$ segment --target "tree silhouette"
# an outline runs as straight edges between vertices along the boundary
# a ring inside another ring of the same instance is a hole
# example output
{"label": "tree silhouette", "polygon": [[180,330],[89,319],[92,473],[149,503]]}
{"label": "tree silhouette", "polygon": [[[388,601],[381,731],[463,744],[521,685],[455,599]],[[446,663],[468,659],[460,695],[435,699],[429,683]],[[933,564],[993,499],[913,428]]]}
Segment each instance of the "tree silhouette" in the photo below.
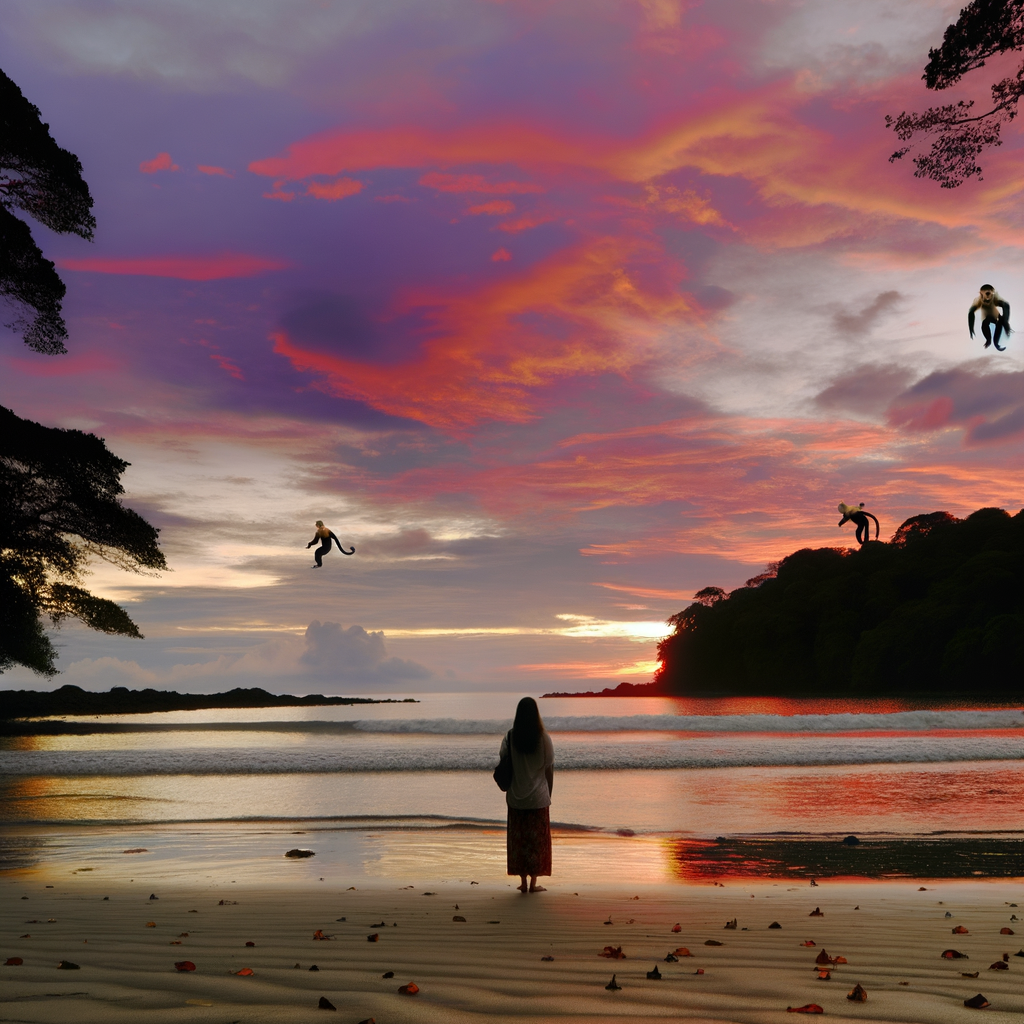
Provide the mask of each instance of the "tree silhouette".
{"label": "tree silhouette", "polygon": [[28,347],[45,354],[65,354],[67,330],[60,312],[66,289],[52,262],[46,259],[33,239],[29,226],[10,211],[17,209],[56,232],[74,234],[91,241],[96,222],[91,212],[93,203],[77,156],[59,147],[49,133],[49,126],[41,121],[40,110],[28,101],[10,78],[0,70],[0,292],[15,308],[15,318],[4,325],[21,333]]}
{"label": "tree silhouette", "polygon": [[157,544],[157,530],[118,500],[123,491],[119,478],[129,464],[111,453],[100,438],[77,430],[49,428],[20,417],[0,406],[0,672],[18,663],[45,675],[54,675],[55,651],[43,628],[43,615],[56,625],[72,616],[90,627],[108,633],[141,638],[141,632],[123,609],[114,602],[94,596],[78,585],[89,555],[96,555],[132,573],[167,568]]}
{"label": "tree silhouette", "polygon": [[[1002,145],[1001,126],[1015,118],[1019,101],[1024,92],[1024,67],[1023,63],[1016,73],[991,85],[991,108],[982,114],[973,114],[975,100],[969,100],[930,108],[921,114],[902,112],[898,117],[886,116],[886,123],[906,145],[891,154],[890,163],[901,159],[912,150],[915,138],[931,139],[931,150],[914,158],[915,176],[938,181],[943,188],[956,188],[971,176],[982,177],[982,169],[976,159],[985,149]],[[974,0],[960,12],[959,21],[947,27],[941,47],[930,50],[923,77],[928,89],[940,91],[957,84],[968,73],[984,66],[987,59],[1003,53],[1024,49],[1024,0]]]}

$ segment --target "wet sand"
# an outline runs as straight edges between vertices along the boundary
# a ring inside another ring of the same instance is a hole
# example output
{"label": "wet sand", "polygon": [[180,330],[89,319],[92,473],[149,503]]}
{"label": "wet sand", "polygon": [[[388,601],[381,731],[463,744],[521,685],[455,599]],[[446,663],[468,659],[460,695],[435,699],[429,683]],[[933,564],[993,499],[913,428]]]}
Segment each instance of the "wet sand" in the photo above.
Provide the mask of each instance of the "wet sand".
{"label": "wet sand", "polygon": [[[864,1021],[964,1021],[974,1016],[962,1001],[982,992],[991,1003],[985,1014],[1010,1023],[1024,1013],[1024,937],[1024,891],[1021,881],[974,881],[794,884],[744,881],[713,885],[572,885],[556,877],[548,892],[523,897],[505,881],[354,880],[355,890],[337,881],[267,886],[165,880],[152,892],[143,877],[130,884],[81,873],[65,881],[32,872],[0,880],[0,961],[20,956],[23,965],[0,967],[0,1020],[32,1022],[281,1022],[323,1020],[398,1022],[703,1020],[753,1022],[793,1020],[786,1008],[818,1003],[826,1015]],[[848,962],[833,966],[830,980],[819,980],[815,959],[821,951]],[[866,1003],[846,1000],[855,983],[867,990]],[[622,947],[625,959],[602,958],[605,946]],[[952,947],[970,958],[949,961],[940,955]],[[317,1008],[321,996],[337,1007],[336,1015]],[[196,971],[178,972],[175,961],[194,962]],[[664,962],[680,946],[694,955]],[[1008,952],[1009,970],[989,969]],[[420,988],[415,996],[398,992],[409,981]],[[78,970],[57,969],[62,959],[80,965]],[[605,989],[614,972],[621,990]],[[646,978],[657,964],[661,980]]]}

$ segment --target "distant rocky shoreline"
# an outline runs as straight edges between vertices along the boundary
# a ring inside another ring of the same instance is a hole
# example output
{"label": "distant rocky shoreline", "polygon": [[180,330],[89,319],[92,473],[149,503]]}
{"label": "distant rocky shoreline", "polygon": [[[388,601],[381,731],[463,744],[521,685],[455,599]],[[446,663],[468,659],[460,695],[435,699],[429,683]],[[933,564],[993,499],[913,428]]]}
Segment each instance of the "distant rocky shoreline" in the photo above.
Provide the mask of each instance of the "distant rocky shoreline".
{"label": "distant rocky shoreline", "polygon": [[68,715],[119,715],[191,710],[326,706],[397,703],[417,703],[415,699],[381,699],[310,694],[301,697],[293,695],[274,695],[260,688],[238,688],[218,694],[192,694],[151,689],[131,690],[125,687],[114,687],[106,692],[92,692],[73,685],[65,685],[54,691],[37,691],[23,690],[0,692],[0,735],[20,735],[62,731],[67,723],[55,722],[31,722],[23,720]]}
{"label": "distant rocky shoreline", "polygon": [[668,695],[664,687],[652,683],[638,684],[623,682],[614,688],[608,687],[600,691],[572,692],[554,692],[542,694],[542,698],[578,697],[625,697],[648,696],[663,696]]}

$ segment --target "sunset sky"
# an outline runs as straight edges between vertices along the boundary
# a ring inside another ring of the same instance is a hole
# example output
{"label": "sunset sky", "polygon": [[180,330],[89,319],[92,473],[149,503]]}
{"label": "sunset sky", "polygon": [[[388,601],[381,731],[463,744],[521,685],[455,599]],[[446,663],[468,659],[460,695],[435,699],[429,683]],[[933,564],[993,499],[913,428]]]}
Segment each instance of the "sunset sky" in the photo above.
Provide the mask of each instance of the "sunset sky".
{"label": "sunset sky", "polygon": [[[94,243],[32,229],[67,284],[68,356],[40,356],[0,330],[0,403],[43,424],[92,430],[128,461],[126,502],[158,526],[172,572],[146,579],[98,565],[86,585],[125,604],[147,639],[115,639],[70,626],[59,632],[61,683],[215,690],[254,684],[291,692],[589,689],[650,678],[664,622],[705,585],[733,588],[797,547],[853,544],[852,527],[837,530],[837,502],[863,503],[882,520],[883,539],[911,514],[1024,505],[1024,340],[998,354],[967,338],[966,311],[981,282],[992,282],[1023,317],[1024,217],[1019,121],[983,160],[985,178],[948,191],[887,160],[898,144],[883,116],[974,95],[983,103],[1002,66],[982,68],[955,94],[928,94],[921,70],[963,0],[316,0],[6,0],[0,32],[0,63],[84,167],[99,223]],[[304,546],[321,518],[357,555],[331,554],[318,572]],[[12,670],[0,687],[46,687],[44,678]]]}

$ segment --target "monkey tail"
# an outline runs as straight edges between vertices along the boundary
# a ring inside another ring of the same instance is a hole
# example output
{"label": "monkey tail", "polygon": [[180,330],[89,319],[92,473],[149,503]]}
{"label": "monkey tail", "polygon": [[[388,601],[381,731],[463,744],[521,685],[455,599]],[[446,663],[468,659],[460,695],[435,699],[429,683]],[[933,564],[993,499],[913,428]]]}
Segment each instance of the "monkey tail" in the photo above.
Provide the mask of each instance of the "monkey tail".
{"label": "monkey tail", "polygon": [[342,554],[347,555],[354,555],[355,551],[354,545],[350,551],[346,551],[344,547],[339,543],[338,547]]}
{"label": "monkey tail", "polygon": [[880,525],[878,519],[873,514],[866,512],[863,513],[873,520],[874,520],[876,528],[876,534],[875,539],[878,540],[879,539]]}

